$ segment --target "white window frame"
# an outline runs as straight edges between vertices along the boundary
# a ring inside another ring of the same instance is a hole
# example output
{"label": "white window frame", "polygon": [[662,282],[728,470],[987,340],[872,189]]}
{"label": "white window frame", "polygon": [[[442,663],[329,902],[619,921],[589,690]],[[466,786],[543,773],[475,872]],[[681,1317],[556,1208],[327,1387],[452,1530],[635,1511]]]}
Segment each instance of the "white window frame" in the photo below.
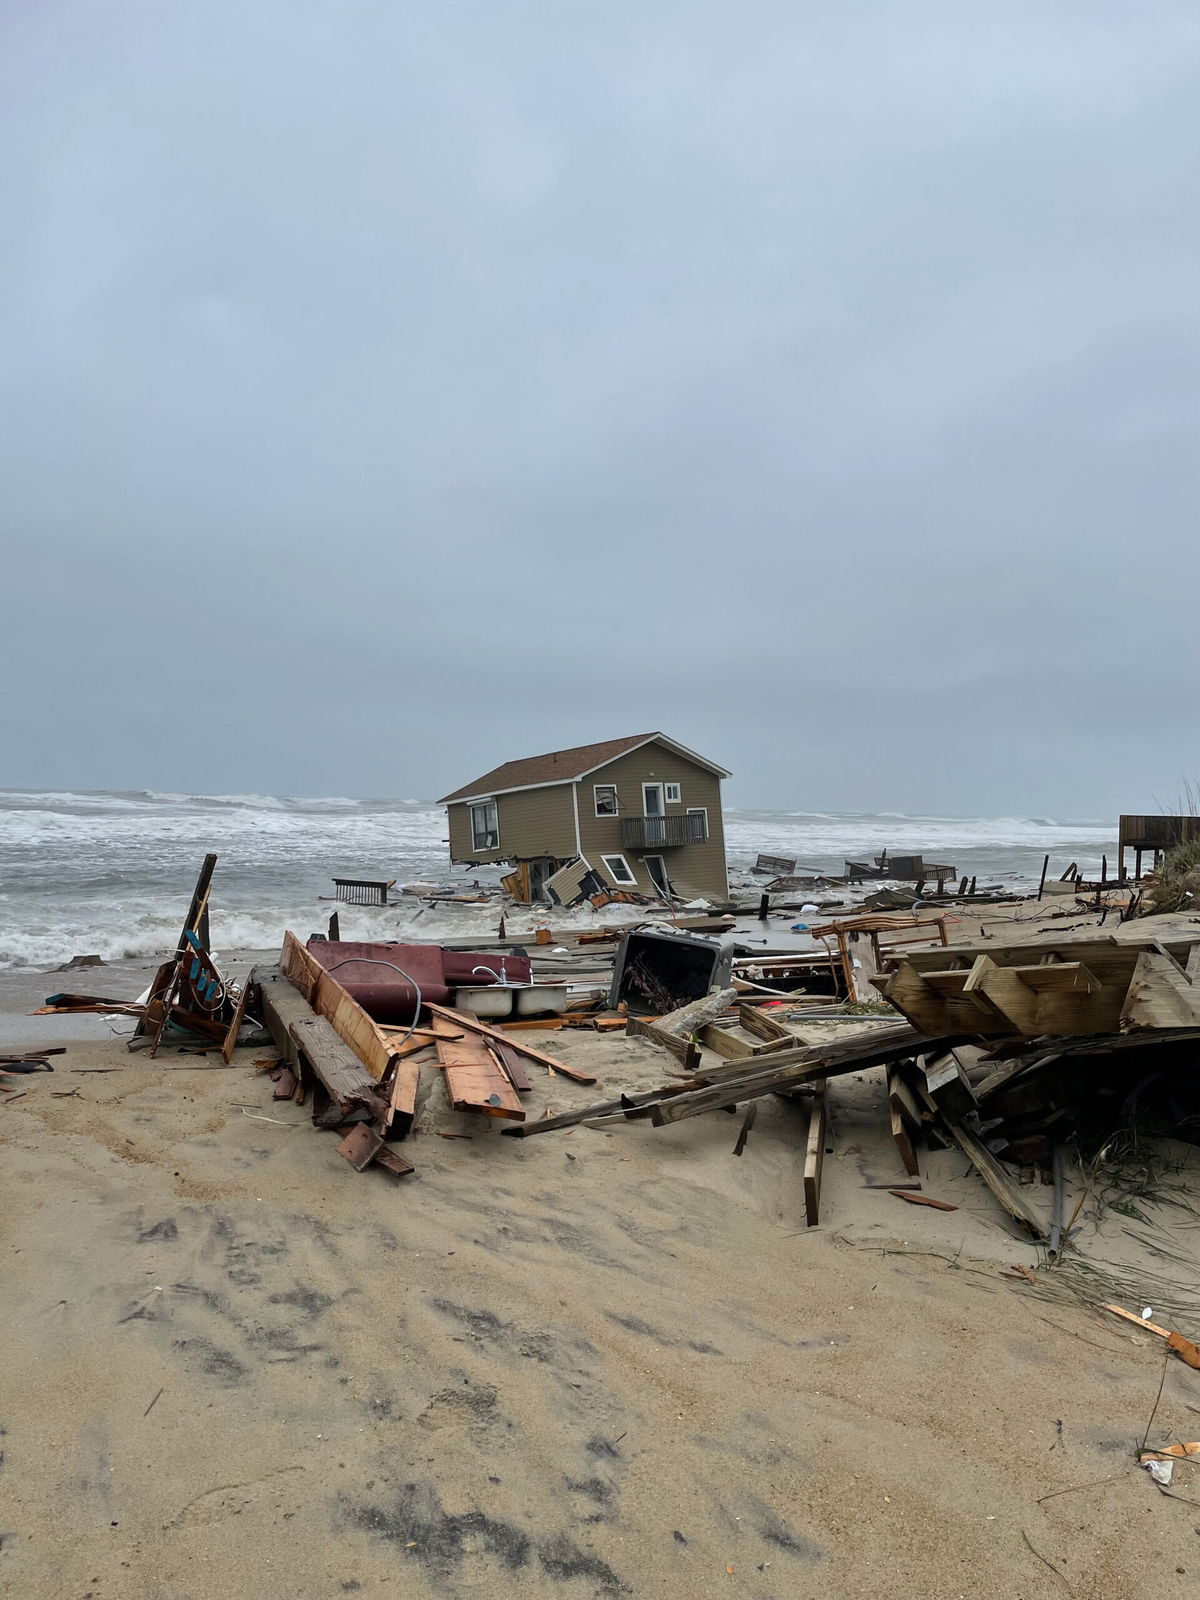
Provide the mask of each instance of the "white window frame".
{"label": "white window frame", "polygon": [[677,782],[671,783],[664,783],[664,805],[682,804],[681,784]]}
{"label": "white window frame", "polygon": [[[593,784],[594,813],[595,817],[611,817],[620,815],[620,798],[616,784]],[[599,793],[601,789],[611,791],[613,798],[613,809],[609,811],[600,811],[599,806]]]}
{"label": "white window frame", "polygon": [[[600,859],[607,874],[615,885],[623,888],[636,887],[637,883],[636,875],[623,854],[601,854]],[[628,876],[622,879],[611,863],[618,862],[624,869]]]}
{"label": "white window frame", "polygon": [[[708,811],[708,807],[688,807],[686,811],[686,815],[701,814],[704,818],[704,842],[707,842],[710,836],[709,830]],[[702,842],[700,841],[688,841],[691,842]]]}
{"label": "white window frame", "polygon": [[[500,839],[498,803],[494,799],[474,802],[468,806],[469,818],[472,840],[472,853],[480,854],[499,849]],[[490,810],[494,819],[494,826],[479,829],[476,824],[476,812]],[[482,844],[478,842],[481,833],[485,836],[490,835],[494,836],[494,844]]]}
{"label": "white window frame", "polygon": [[[656,818],[665,816],[665,786],[661,781],[642,782],[641,788],[642,792],[643,816]],[[657,789],[660,793],[661,809],[655,813],[649,812],[646,807],[646,793],[647,789]]]}

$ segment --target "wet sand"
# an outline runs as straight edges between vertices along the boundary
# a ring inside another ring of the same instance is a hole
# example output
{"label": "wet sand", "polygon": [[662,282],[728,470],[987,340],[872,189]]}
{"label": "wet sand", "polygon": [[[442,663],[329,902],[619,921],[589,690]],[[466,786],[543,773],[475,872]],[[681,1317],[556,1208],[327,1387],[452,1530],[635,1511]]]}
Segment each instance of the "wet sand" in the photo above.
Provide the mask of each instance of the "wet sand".
{"label": "wet sand", "polygon": [[[26,1079],[21,1100],[1,1106],[4,1395],[0,1575],[3,1594],[82,1600],[319,1600],[341,1596],[652,1596],[680,1600],[713,1593],[767,1600],[1061,1597],[1112,1600],[1191,1591],[1200,1572],[1199,1495],[1183,1467],[1167,1500],[1132,1462],[1164,1370],[1160,1344],[1074,1303],[1050,1304],[1000,1273],[1006,1261],[1036,1266],[1036,1251],[1008,1234],[991,1198],[950,1151],[928,1156],[924,1188],[961,1207],[944,1213],[911,1207],[863,1184],[904,1179],[887,1136],[877,1073],[835,1083],[821,1228],[804,1229],[799,1152],[808,1120],[802,1106],[766,1100],[740,1160],[730,1154],[740,1121],[720,1113],[655,1131],[645,1124],[507,1140],[494,1124],[451,1114],[434,1070],[407,1154],[417,1175],[355,1174],[294,1104],[276,1105],[249,1049],[223,1070],[177,1055],[150,1062],[111,1039],[73,1041],[54,1074]],[[541,1047],[598,1073],[595,1089],[538,1076],[529,1117],[663,1081],[663,1055],[624,1037],[546,1034]],[[1196,1434],[1200,1375],[1171,1359],[1154,1432],[1188,1440]],[[128,975],[107,967],[69,983],[106,992]],[[29,991],[5,979],[0,1003],[24,1007]]]}

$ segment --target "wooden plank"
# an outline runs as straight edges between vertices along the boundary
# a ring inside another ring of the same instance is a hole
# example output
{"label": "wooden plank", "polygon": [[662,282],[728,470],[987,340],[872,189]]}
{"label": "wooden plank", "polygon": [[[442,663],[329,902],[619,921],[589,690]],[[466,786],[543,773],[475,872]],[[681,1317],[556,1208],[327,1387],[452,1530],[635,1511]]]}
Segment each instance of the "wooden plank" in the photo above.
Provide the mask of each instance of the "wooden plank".
{"label": "wooden plank", "polygon": [[385,1123],[386,1130],[394,1132],[395,1137],[402,1139],[410,1132],[415,1117],[416,1101],[419,1086],[420,1064],[414,1060],[404,1060],[397,1063]]}
{"label": "wooden plank", "polygon": [[244,1020],[251,991],[251,981],[249,975],[243,983],[236,1007],[222,1046],[222,1055],[226,1066],[230,1063],[233,1051],[236,1047],[238,1034]]}
{"label": "wooden plank", "polygon": [[890,1108],[890,1124],[892,1136],[906,1172],[910,1177],[920,1177],[919,1161],[909,1130],[901,1113],[893,1104]]}
{"label": "wooden plank", "polygon": [[333,1100],[346,1107],[356,1104],[367,1104],[379,1115],[386,1115],[386,1103],[379,1096],[377,1083],[365,1070],[360,1060],[336,1033],[326,1018],[314,1016],[289,1022],[288,1032],[302,1057],[310,1066]]}
{"label": "wooden plank", "polygon": [[205,856],[177,944],[176,957],[183,956],[189,947],[188,933],[199,934],[206,913],[211,890],[211,881],[218,857],[213,852]]}
{"label": "wooden plank", "polygon": [[820,1083],[814,1092],[810,1113],[810,1122],[806,1146],[803,1182],[804,1186],[806,1225],[810,1227],[818,1224],[822,1173],[827,1124],[826,1084]]}
{"label": "wooden plank", "polygon": [[394,1053],[392,1045],[369,1016],[333,976],[322,968],[292,933],[286,932],[284,938],[280,966],[284,974],[310,1002],[312,1009],[329,1021],[337,1034],[353,1050],[375,1081],[381,1080],[389,1069]]}
{"label": "wooden plank", "polygon": [[[1120,1020],[1122,1029],[1160,1029],[1200,1025],[1200,987],[1174,957],[1162,949],[1140,953],[1127,993]],[[1200,956],[1199,943],[1193,949],[1190,965]]]}
{"label": "wooden plank", "polygon": [[379,1131],[367,1124],[361,1123],[354,1126],[337,1147],[337,1151],[359,1172],[374,1162],[382,1165],[400,1176],[411,1174],[415,1169],[407,1160],[385,1144]]}
{"label": "wooden plank", "polygon": [[1027,1202],[1019,1186],[1005,1170],[996,1158],[977,1137],[960,1123],[947,1118],[944,1125],[969,1159],[1003,1208],[1027,1232],[1037,1241],[1044,1242],[1047,1237],[1046,1225],[1041,1217]]}
{"label": "wooden plank", "polygon": [[687,1058],[689,1047],[689,1040],[666,1033],[659,1029],[651,1019],[631,1016],[628,1021],[627,1038],[644,1038],[667,1051],[681,1062]]}
{"label": "wooden plank", "polygon": [[492,1044],[490,1048],[499,1065],[506,1074],[513,1086],[519,1093],[530,1092],[534,1086],[517,1051],[503,1044]]}
{"label": "wooden plank", "polygon": [[745,1059],[754,1058],[780,1050],[796,1043],[796,1036],[789,1033],[784,1037],[775,1036],[770,1038],[746,1037],[733,1029],[716,1023],[709,1023],[701,1030],[700,1037],[703,1044],[727,1059]]}
{"label": "wooden plank", "polygon": [[922,1037],[906,1025],[895,1028],[873,1030],[874,1040],[837,1040],[832,1043],[779,1052],[748,1064],[746,1071],[725,1070],[713,1084],[698,1088],[651,1109],[651,1121],[659,1126],[767,1094],[800,1088],[808,1084],[912,1054]]}
{"label": "wooden plank", "polygon": [[[378,1096],[376,1083],[352,1050],[336,1034],[327,1020],[318,1018],[292,984],[275,968],[256,968],[250,976],[260,995],[264,1021],[282,1057],[295,1069],[305,1068],[315,1074],[334,1103],[345,1111],[358,1104],[368,1105],[380,1115],[386,1113],[386,1105]],[[318,1022],[323,1023],[323,1030],[315,1028]]]}
{"label": "wooden plank", "polygon": [[436,1040],[437,1055],[444,1071],[449,1098],[455,1110],[523,1122],[526,1113],[511,1082],[493,1057],[485,1040],[471,1035],[452,1037],[448,1035]]}
{"label": "wooden plank", "polygon": [[919,1162],[911,1136],[922,1126],[922,1114],[913,1093],[896,1066],[888,1065],[886,1075],[892,1135],[907,1174],[912,1177],[919,1176]]}
{"label": "wooden plank", "polygon": [[742,1003],[738,1007],[739,1022],[742,1028],[764,1040],[780,1041],[785,1046],[796,1042],[796,1035],[769,1012],[762,1010],[760,1006]]}
{"label": "wooden plank", "polygon": [[1005,970],[1016,974],[1030,988],[1038,992],[1052,991],[1057,993],[1088,994],[1096,993],[1101,988],[1101,983],[1083,962],[1055,961],[1010,967]]}
{"label": "wooden plank", "polygon": [[517,1051],[520,1055],[579,1083],[592,1084],[597,1081],[596,1077],[569,1066],[528,1046],[518,1036],[507,1037],[470,1016],[453,1009],[432,1004],[427,1007],[431,1015],[451,1022],[493,1043],[506,1044]]}

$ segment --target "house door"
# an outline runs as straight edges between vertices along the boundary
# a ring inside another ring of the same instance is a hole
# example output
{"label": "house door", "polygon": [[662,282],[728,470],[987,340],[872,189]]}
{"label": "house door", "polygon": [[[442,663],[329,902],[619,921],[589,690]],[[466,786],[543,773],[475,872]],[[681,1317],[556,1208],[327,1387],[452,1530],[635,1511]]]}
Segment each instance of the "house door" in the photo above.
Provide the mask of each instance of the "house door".
{"label": "house door", "polygon": [[529,890],[531,902],[543,901],[549,899],[544,890],[544,885],[547,878],[552,876],[558,864],[554,858],[533,858],[529,863]]}
{"label": "house door", "polygon": [[655,887],[664,898],[670,899],[673,891],[667,873],[664,858],[659,856],[646,855],[644,861],[647,871]]}
{"label": "house door", "polygon": [[666,842],[664,787],[662,783],[642,783],[644,824],[644,837],[646,845],[660,845]]}

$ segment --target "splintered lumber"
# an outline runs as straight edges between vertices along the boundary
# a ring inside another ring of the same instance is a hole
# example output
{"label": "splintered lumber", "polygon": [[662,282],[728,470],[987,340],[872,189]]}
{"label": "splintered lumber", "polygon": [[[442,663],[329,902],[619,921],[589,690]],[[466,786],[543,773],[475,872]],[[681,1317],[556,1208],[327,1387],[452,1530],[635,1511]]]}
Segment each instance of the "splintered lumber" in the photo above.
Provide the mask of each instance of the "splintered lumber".
{"label": "splintered lumber", "polygon": [[618,1121],[648,1116],[651,1107],[663,1099],[692,1091],[693,1084],[689,1082],[662,1086],[657,1089],[633,1095],[622,1095],[619,1099],[583,1107],[576,1111],[548,1117],[520,1126],[507,1127],[501,1130],[502,1135],[522,1138],[603,1120]]}
{"label": "splintered lumber", "polygon": [[222,1054],[225,1064],[229,1065],[246,1012],[252,987],[249,977],[244,982],[222,1046]]}
{"label": "splintered lumber", "polygon": [[351,1129],[337,1147],[337,1151],[359,1172],[374,1162],[386,1167],[398,1176],[410,1175],[415,1169],[407,1160],[386,1144],[378,1130],[366,1123],[358,1123]]}
{"label": "splintered lumber", "polygon": [[494,1058],[485,1040],[467,1032],[452,1038],[453,1025],[449,1025],[445,1036],[439,1035],[436,1041],[438,1059],[444,1070],[448,1095],[455,1110],[523,1122],[526,1114],[513,1085]]}
{"label": "splintered lumber", "polygon": [[1132,1029],[1165,1029],[1200,1025],[1200,942],[1192,946],[1184,966],[1163,948],[1140,953],[1130,984],[1121,1018],[1121,1027]]}
{"label": "splintered lumber", "polygon": [[384,1126],[398,1138],[404,1138],[410,1132],[415,1115],[420,1073],[420,1064],[414,1060],[405,1059],[397,1062]]}
{"label": "splintered lumber", "polygon": [[256,968],[249,982],[253,980],[260,994],[264,1022],[283,1058],[297,1071],[301,1065],[301,1057],[335,1104],[347,1112],[357,1105],[366,1105],[381,1114],[387,1109],[379,1097],[377,1083],[347,1044],[340,1039],[327,1019],[317,1017],[305,1000],[277,968]]}
{"label": "splintered lumber", "polygon": [[1160,1028],[1200,1022],[1200,1005],[1194,1006],[1192,987],[1198,976],[1197,938],[1121,939],[1102,935],[1094,938],[1063,941],[1034,940],[1021,945],[966,946],[904,953],[891,976],[877,980],[876,985],[913,1023],[931,1033],[953,1031],[1062,1037],[1113,1034],[1121,1027]]}
{"label": "splintered lumber", "polygon": [[931,1053],[919,1058],[928,1096],[942,1113],[951,1117],[963,1117],[979,1109],[973,1089],[953,1050],[937,1055]]}
{"label": "splintered lumber", "polygon": [[597,1081],[595,1076],[581,1071],[536,1050],[517,1037],[505,1035],[487,1026],[473,1017],[453,1009],[430,1003],[426,1008],[433,1017],[449,1022],[494,1044],[505,1044],[523,1057],[582,1084],[592,1084]]}
{"label": "splintered lumber", "polygon": [[945,1041],[930,1041],[904,1024],[871,1030],[868,1038],[831,1041],[827,1044],[801,1047],[756,1059],[735,1076],[722,1073],[717,1081],[674,1098],[651,1109],[651,1120],[657,1126],[680,1120],[767,1094],[797,1089],[826,1078],[880,1064],[913,1054],[914,1050]]}
{"label": "splintered lumber", "polygon": [[977,1136],[957,1121],[945,1118],[945,1125],[953,1138],[967,1156],[1002,1207],[1015,1221],[1037,1241],[1044,1242],[1047,1238],[1047,1228],[1042,1218],[1027,1202],[1019,1186]]}
{"label": "splintered lumber", "polygon": [[821,1183],[827,1119],[827,1086],[822,1083],[817,1085],[812,1099],[803,1178],[805,1202],[806,1225],[810,1227],[818,1225],[819,1219]]}
{"label": "splintered lumber", "polygon": [[920,1176],[919,1163],[912,1137],[920,1128],[922,1120],[921,1112],[912,1093],[896,1066],[888,1065],[886,1076],[892,1135],[906,1172],[911,1178]]}
{"label": "splintered lumber", "polygon": [[782,1047],[787,1047],[796,1043],[796,1035],[787,1027],[758,1005],[747,1004],[743,1001],[739,1004],[738,1013],[740,1026],[747,1032],[755,1035],[760,1039],[778,1044]]}
{"label": "splintered lumber", "polygon": [[921,1193],[916,1193],[904,1188],[892,1187],[887,1192],[893,1196],[911,1204],[920,1205],[944,1211],[953,1211],[959,1208],[955,1205]]}

